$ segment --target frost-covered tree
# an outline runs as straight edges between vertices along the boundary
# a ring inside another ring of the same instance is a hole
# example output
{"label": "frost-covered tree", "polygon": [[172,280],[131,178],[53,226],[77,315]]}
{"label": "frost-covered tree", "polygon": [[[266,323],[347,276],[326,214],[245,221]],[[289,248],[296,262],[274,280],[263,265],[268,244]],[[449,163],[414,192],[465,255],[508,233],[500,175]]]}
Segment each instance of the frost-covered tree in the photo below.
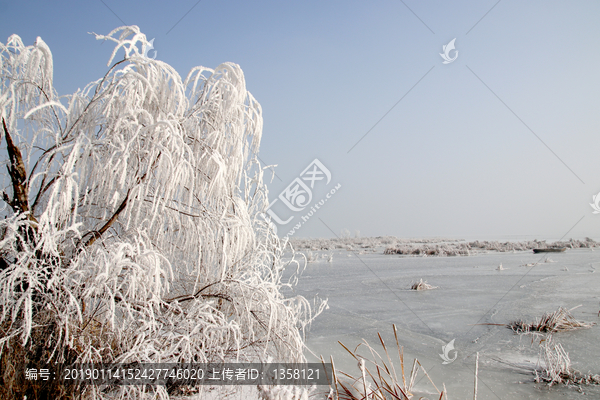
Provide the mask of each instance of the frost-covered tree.
{"label": "frost-covered tree", "polygon": [[[17,362],[162,362],[275,361],[304,362],[302,330],[314,312],[305,298],[282,295],[283,279],[282,244],[261,216],[267,205],[267,193],[257,156],[262,132],[261,106],[246,89],[241,67],[227,62],[214,69],[194,67],[184,80],[169,64],[143,56],[149,43],[136,26],[128,26],[96,38],[116,43],[106,75],[70,96],[58,96],[52,83],[53,65],[51,50],[39,37],[33,46],[25,46],[16,34],[0,45],[0,110],[3,144],[0,156],[7,170],[0,178],[7,206],[0,221],[0,344],[2,377],[5,388],[18,386],[10,367]],[[120,394],[140,395],[143,388],[123,385]],[[168,397],[165,388],[153,389],[162,397]],[[112,63],[116,56],[125,52],[124,60]],[[90,396],[102,395],[92,387]]]}

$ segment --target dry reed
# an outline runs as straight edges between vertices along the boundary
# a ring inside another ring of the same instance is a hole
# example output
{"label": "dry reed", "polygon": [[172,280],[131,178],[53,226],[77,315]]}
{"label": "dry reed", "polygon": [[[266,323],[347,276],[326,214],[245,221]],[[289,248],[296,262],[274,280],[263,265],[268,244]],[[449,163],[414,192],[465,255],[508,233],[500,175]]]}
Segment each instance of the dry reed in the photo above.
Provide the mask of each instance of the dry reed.
{"label": "dry reed", "polygon": [[546,383],[550,386],[558,384],[574,385],[589,384],[600,385],[600,375],[596,374],[583,374],[572,368],[571,361],[568,354],[560,344],[553,341],[552,335],[549,335],[540,341],[540,359],[543,358],[545,366],[539,368],[534,371],[535,377],[535,382],[539,383],[541,382]]}
{"label": "dry reed", "polygon": [[584,328],[589,328],[595,324],[577,320],[570,312],[574,309],[568,310],[560,306],[556,311],[544,314],[540,319],[532,323],[528,323],[522,320],[513,321],[506,326],[510,328],[515,332],[521,334],[526,334],[532,332],[544,332],[551,333],[567,331]]}
{"label": "dry reed", "polygon": [[[410,400],[414,395],[412,391],[420,368],[438,393],[441,400],[445,394],[445,386],[443,392],[437,388],[420,362],[415,358],[407,381],[405,373],[403,349],[399,344],[396,326],[393,325],[394,334],[398,351],[398,356],[401,368],[399,377],[386,346],[380,334],[378,333],[379,340],[385,353],[385,359],[365,340],[352,351],[342,343],[337,342],[357,361],[361,376],[356,377],[344,372],[335,370],[335,366],[331,357],[333,369],[333,381],[330,385],[330,398],[336,400],[362,400],[371,399],[384,400],[388,399],[397,400]],[[358,352],[360,346],[365,346],[371,357],[362,356]]]}

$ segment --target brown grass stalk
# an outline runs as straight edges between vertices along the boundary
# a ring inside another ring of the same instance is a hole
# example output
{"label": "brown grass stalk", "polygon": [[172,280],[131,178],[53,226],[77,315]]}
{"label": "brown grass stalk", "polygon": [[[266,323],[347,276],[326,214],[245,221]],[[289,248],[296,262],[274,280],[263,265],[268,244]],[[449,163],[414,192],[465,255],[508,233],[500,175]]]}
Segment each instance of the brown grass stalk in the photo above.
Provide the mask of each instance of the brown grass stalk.
{"label": "brown grass stalk", "polygon": [[[411,392],[420,366],[425,374],[442,399],[445,395],[445,390],[440,392],[425,369],[417,359],[414,360],[410,375],[408,379],[409,385],[405,376],[403,350],[399,344],[396,326],[393,324],[394,334],[398,350],[398,356],[400,363],[402,376],[398,377],[391,356],[383,339],[378,332],[378,336],[386,357],[381,356],[365,339],[352,352],[344,343],[338,342],[358,363],[360,371],[360,376],[356,377],[341,371],[336,372],[334,367],[333,382],[330,386],[330,393],[336,396],[334,400],[359,400],[376,399],[409,400],[415,395]],[[369,358],[359,354],[360,346],[366,347],[371,356]],[[345,377],[349,379],[339,379]],[[342,387],[342,391],[337,389]]]}
{"label": "brown grass stalk", "polygon": [[507,327],[520,334],[527,334],[531,332],[538,332],[551,333],[575,330],[585,328],[589,328],[595,324],[593,323],[587,323],[576,319],[570,312],[572,309],[568,310],[560,306],[556,311],[543,314],[541,318],[531,323],[528,323],[522,320],[515,321],[508,324]]}

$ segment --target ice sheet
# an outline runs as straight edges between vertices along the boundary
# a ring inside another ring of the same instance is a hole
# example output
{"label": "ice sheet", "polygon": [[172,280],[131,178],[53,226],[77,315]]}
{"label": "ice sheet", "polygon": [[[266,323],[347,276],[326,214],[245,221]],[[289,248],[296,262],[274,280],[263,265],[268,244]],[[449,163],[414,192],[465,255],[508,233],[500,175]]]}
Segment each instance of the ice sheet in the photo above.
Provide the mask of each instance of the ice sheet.
{"label": "ice sheet", "polygon": [[[405,355],[405,366],[409,368],[415,356],[419,359],[439,389],[444,382],[452,399],[472,398],[475,353],[480,352],[479,379],[479,399],[517,398],[522,399],[547,399],[584,398],[576,389],[555,386],[549,389],[545,385],[533,383],[533,375],[522,371],[519,367],[530,367],[538,362],[538,343],[529,336],[519,336],[504,326],[479,324],[506,324],[517,319],[534,320],[545,312],[554,311],[560,306],[570,308],[580,305],[572,314],[578,319],[597,323],[600,306],[600,253],[587,249],[569,249],[566,253],[534,254],[530,251],[503,253],[492,252],[472,256],[450,257],[422,257],[376,254],[364,254],[338,249],[313,252],[314,261],[308,264],[295,291],[309,298],[318,295],[329,299],[329,309],[314,321],[307,335],[307,345],[312,351],[327,358],[333,355],[337,368],[353,374],[359,373],[355,362],[337,342],[341,341],[352,350],[363,338],[373,345],[378,342],[377,332],[381,333],[388,347],[396,348],[391,325],[396,323]],[[557,334],[553,337],[568,351],[575,368],[583,372],[600,373],[599,327]],[[453,340],[457,353],[457,360],[447,365],[442,365],[442,346]],[[421,278],[439,289],[418,292],[409,290],[410,284]],[[425,377],[416,386],[425,392],[437,393]],[[584,386],[583,391],[591,398],[600,395],[599,387]],[[325,256],[334,254],[330,263]],[[523,265],[539,263],[531,268]],[[544,262],[546,258],[555,262]]]}

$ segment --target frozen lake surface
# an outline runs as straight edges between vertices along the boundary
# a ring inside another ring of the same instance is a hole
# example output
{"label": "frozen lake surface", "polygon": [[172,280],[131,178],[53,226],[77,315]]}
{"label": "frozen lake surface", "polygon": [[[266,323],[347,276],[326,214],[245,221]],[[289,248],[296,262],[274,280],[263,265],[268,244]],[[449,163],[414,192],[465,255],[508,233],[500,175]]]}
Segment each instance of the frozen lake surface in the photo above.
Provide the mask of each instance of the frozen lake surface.
{"label": "frozen lake surface", "polygon": [[[300,277],[295,291],[310,300],[316,295],[328,299],[329,308],[315,320],[307,334],[307,345],[313,352],[326,358],[333,354],[337,369],[357,376],[359,372],[354,359],[339,345],[339,340],[352,350],[365,338],[372,346],[378,343],[377,331],[381,334],[392,353],[392,359],[399,371],[399,366],[392,325],[397,325],[400,344],[404,349],[405,368],[410,369],[414,358],[418,358],[439,389],[445,383],[450,399],[472,399],[475,353],[479,352],[479,376],[478,399],[582,399],[600,398],[600,387],[582,386],[583,395],[578,389],[533,383],[533,374],[517,369],[514,365],[534,366],[538,363],[539,341],[530,335],[517,335],[504,326],[479,324],[506,324],[518,319],[532,321],[562,306],[569,309],[582,305],[571,312],[579,320],[597,323],[600,306],[600,252],[589,249],[569,249],[564,253],[534,254],[530,251],[503,253],[494,252],[460,257],[432,257],[384,255],[382,248],[369,255],[337,249],[313,252],[317,260],[308,264]],[[554,334],[554,339],[568,352],[574,368],[582,372],[600,373],[599,327],[595,324],[592,328]],[[454,362],[442,365],[442,346],[454,339],[457,357]],[[421,372],[416,388],[434,398],[437,392]],[[409,291],[411,283],[421,278],[439,289],[425,291]],[[331,263],[323,256],[334,254]],[[537,263],[533,268],[523,265]],[[309,355],[309,361],[317,360]]]}

